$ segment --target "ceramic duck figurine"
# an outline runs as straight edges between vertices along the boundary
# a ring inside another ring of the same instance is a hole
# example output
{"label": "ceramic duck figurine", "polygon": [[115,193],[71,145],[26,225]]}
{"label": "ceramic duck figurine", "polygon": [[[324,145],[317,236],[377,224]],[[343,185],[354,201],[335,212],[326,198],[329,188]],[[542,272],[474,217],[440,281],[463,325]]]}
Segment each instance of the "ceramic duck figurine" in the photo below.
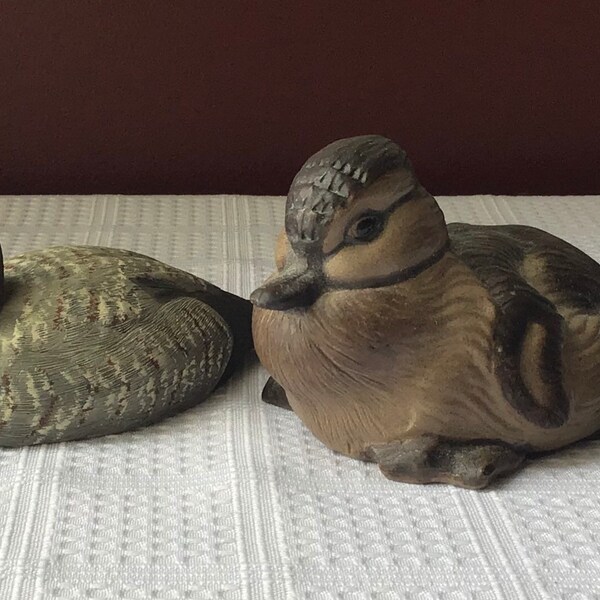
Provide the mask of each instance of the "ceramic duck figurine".
{"label": "ceramic duck figurine", "polygon": [[543,231],[523,226],[478,226],[458,223],[447,225],[435,199],[419,184],[407,156],[394,142],[374,135],[336,141],[310,158],[295,177],[287,200],[285,226],[276,249],[277,272],[251,295],[256,353],[272,376],[262,395],[268,402],[292,408],[316,437],[336,452],[378,463],[386,477],[405,482],[443,482],[470,488],[483,488],[495,477],[518,468],[528,453],[555,449],[595,433],[600,427],[600,265],[575,247]]}
{"label": "ceramic duck figurine", "polygon": [[200,402],[240,364],[247,349],[251,348],[251,304],[192,275],[145,256],[124,250],[76,246],[51,248],[8,259],[3,269],[2,304],[0,311],[0,445],[9,447],[86,438],[121,432],[152,423]]}

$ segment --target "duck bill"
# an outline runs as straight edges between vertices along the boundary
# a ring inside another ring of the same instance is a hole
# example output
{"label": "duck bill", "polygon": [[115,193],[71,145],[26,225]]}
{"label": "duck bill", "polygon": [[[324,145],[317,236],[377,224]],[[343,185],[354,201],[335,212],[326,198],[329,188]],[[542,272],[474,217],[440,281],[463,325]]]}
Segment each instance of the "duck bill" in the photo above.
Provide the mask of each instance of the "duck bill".
{"label": "duck bill", "polygon": [[291,309],[306,308],[313,304],[320,294],[319,276],[310,269],[299,271],[293,269],[285,268],[280,272],[276,273],[266,281],[264,285],[258,288],[251,294],[250,299],[255,306],[265,309],[282,311]]}

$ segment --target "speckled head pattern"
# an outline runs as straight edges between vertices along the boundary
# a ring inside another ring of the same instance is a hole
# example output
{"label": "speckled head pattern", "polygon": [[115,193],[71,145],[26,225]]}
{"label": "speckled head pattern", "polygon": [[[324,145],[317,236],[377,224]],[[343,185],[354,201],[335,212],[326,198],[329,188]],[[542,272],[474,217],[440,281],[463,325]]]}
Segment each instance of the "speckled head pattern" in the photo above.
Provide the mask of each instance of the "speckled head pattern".
{"label": "speckled head pattern", "polygon": [[297,253],[303,253],[319,243],[327,226],[331,221],[337,208],[346,206],[356,194],[367,187],[387,172],[403,167],[413,171],[406,154],[397,144],[387,138],[375,135],[368,135],[338,140],[328,145],[309,158],[293,180],[288,194],[285,225],[287,237]]}

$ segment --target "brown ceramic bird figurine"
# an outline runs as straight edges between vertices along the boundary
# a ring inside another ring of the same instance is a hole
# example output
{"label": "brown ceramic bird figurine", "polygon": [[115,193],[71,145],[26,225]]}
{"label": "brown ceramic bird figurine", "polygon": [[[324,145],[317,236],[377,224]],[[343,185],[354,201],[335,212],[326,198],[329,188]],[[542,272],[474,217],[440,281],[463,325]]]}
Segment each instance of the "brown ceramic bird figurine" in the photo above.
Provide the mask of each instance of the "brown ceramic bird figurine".
{"label": "brown ceramic bird figurine", "polygon": [[264,389],[264,400],[282,406],[289,405],[316,437],[336,452],[378,463],[386,477],[403,482],[441,482],[480,489],[498,476],[518,468],[528,453],[556,449],[600,430],[600,265],[572,245],[545,232],[527,226],[480,226],[458,223],[447,225],[436,200],[419,184],[405,152],[390,140],[377,136],[361,136],[332,143],[310,158],[293,180],[287,200],[285,226],[276,249],[277,271],[250,297],[255,305],[253,325],[256,353],[272,376]]}
{"label": "brown ceramic bird figurine", "polygon": [[10,447],[87,438],[117,433],[153,423],[200,402],[243,361],[245,353],[251,346],[251,304],[192,275],[148,257],[129,251],[105,248],[69,246],[44,249],[8,259],[3,269],[0,255],[0,287],[2,294],[0,312],[0,446]]}

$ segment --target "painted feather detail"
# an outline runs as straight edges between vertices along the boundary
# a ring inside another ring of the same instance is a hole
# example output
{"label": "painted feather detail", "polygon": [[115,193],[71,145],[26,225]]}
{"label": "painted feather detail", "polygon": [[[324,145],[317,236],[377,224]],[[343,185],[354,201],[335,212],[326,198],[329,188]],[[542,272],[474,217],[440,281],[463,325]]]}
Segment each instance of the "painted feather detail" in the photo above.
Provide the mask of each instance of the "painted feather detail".
{"label": "painted feather detail", "polygon": [[[133,252],[96,247],[55,247],[9,259],[5,263],[5,302],[0,314],[0,445],[13,446],[78,439],[120,432],[152,423],[195,404],[204,399],[220,381],[232,354],[235,340],[229,323],[218,311],[219,297],[239,304],[241,314],[246,310],[248,323],[251,315],[245,301],[228,294],[192,275]],[[210,304],[202,300],[207,292],[213,295]]]}

